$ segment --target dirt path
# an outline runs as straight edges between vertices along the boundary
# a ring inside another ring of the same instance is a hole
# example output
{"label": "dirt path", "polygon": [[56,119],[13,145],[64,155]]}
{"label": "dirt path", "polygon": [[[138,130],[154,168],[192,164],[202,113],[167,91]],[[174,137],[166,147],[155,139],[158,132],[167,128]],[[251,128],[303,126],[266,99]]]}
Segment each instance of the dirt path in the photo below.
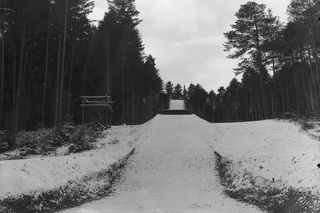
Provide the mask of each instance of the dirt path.
{"label": "dirt path", "polygon": [[223,188],[220,184],[218,175],[214,168],[215,162],[212,151],[207,144],[204,136],[204,132],[197,125],[200,119],[193,115],[159,115],[151,122],[144,138],[136,148],[136,152],[128,164],[121,178],[114,187],[114,193],[104,199],[86,204],[82,206],[64,211],[64,213],[102,213],[117,212],[121,213],[130,212],[214,212],[220,213],[227,212],[237,213],[235,212],[261,212],[257,208],[246,204],[240,203],[226,196],[223,192]]}

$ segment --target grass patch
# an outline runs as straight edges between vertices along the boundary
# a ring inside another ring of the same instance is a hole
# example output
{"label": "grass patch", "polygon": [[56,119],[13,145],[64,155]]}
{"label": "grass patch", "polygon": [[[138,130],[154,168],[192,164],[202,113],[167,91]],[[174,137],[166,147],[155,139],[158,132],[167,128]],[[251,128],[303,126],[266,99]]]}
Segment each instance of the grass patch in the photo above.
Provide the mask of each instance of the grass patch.
{"label": "grass patch", "polygon": [[8,151],[10,147],[9,145],[11,141],[10,140],[9,134],[8,131],[0,131],[0,153],[2,153]]}
{"label": "grass patch", "polygon": [[92,149],[96,147],[94,145],[97,138],[101,137],[103,130],[99,126],[92,124],[80,125],[76,125],[71,122],[65,122],[60,129],[50,128],[45,128],[41,127],[34,131],[22,131],[17,134],[16,145],[13,150],[8,150],[9,132],[3,132],[0,135],[0,153],[3,153],[0,157],[1,160],[22,159],[26,158],[33,155],[43,155],[41,156],[49,155],[55,152],[60,147],[64,146],[69,147],[68,149],[69,153],[74,153]]}
{"label": "grass patch", "polygon": [[302,129],[306,131],[312,129],[316,128],[315,127],[314,123],[303,121],[301,121],[300,124]]}
{"label": "grass patch", "polygon": [[258,206],[262,210],[272,213],[320,213],[320,204],[319,197],[312,194],[308,191],[300,191],[291,187],[283,188],[278,188],[267,185],[263,187],[258,186],[253,182],[254,178],[253,177],[249,177],[251,185],[247,186],[244,188],[238,188],[234,183],[235,176],[237,175],[232,172],[232,167],[235,165],[232,161],[220,155],[219,153],[215,152],[216,164],[216,168],[219,172],[220,181],[225,188],[225,192],[231,197],[239,201],[247,203]]}

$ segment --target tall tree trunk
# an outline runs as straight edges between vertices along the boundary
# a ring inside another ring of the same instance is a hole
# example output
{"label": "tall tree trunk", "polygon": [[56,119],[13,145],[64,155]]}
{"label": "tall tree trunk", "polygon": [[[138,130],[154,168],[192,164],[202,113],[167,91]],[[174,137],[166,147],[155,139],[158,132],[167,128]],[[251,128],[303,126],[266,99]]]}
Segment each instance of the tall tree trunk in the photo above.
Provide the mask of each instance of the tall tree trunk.
{"label": "tall tree trunk", "polygon": [[300,91],[298,87],[297,74],[297,72],[295,68],[295,55],[293,50],[292,55],[292,60],[293,74],[294,80],[295,96],[295,101],[296,109],[299,117],[300,113],[300,105],[299,101]]}
{"label": "tall tree trunk", "polygon": [[244,110],[245,116],[244,118],[246,122],[247,121],[249,120],[249,115],[248,102],[248,98],[246,94],[245,95],[245,100],[244,98],[245,103],[244,101],[245,105],[244,108],[245,106]]}
{"label": "tall tree trunk", "polygon": [[282,107],[282,115],[284,113],[286,109],[285,108],[285,96],[284,92],[285,94],[284,89],[282,84],[281,89],[281,93]]}
{"label": "tall tree trunk", "polygon": [[58,41],[59,39],[58,46],[57,64],[57,69],[56,74],[57,72],[56,81],[56,92],[55,109],[54,124],[55,128],[56,128],[60,127],[58,123],[59,109],[59,98],[60,80],[60,69],[61,51],[61,43],[62,37],[60,32],[59,36]]}
{"label": "tall tree trunk", "polygon": [[275,107],[274,100],[274,94],[272,90],[271,94],[271,98],[272,112],[272,116],[275,117],[275,108],[274,105]]}
{"label": "tall tree trunk", "polygon": [[[272,81],[273,91],[271,92],[272,110],[272,114],[274,118],[277,113],[277,92],[276,81],[275,74],[276,76],[275,56],[275,48],[276,50],[275,43],[275,33],[279,30],[272,26],[273,22],[272,24],[271,21],[269,25],[271,38],[272,44],[272,49],[271,53],[272,59],[272,65],[273,77]],[[273,19],[272,15],[273,14],[269,13],[271,19]],[[278,25],[278,23],[275,24]]]}
{"label": "tall tree trunk", "polygon": [[254,17],[255,34],[256,38],[256,42],[257,58],[256,60],[257,66],[259,70],[260,88],[260,93],[262,101],[262,105],[261,108],[262,108],[261,112],[262,118],[265,118],[266,114],[266,107],[265,98],[264,85],[264,81],[263,77],[264,67],[262,63],[262,56],[260,44],[260,40],[259,38],[260,34],[257,23],[256,17]]}
{"label": "tall tree trunk", "polygon": [[[312,73],[312,69],[310,64],[309,70],[307,69],[305,73],[305,92],[307,99],[308,97],[307,108],[308,114],[309,114],[314,111],[313,93],[313,89],[312,84],[313,86]],[[304,53],[302,54],[304,58],[303,61],[306,64],[308,64],[309,59],[309,55]]]}
{"label": "tall tree trunk", "polygon": [[110,74],[110,39],[108,35],[107,37],[107,48],[106,53],[107,51],[106,64],[107,71],[106,75],[107,77],[106,84],[106,95],[110,95],[110,81],[111,83]]}
{"label": "tall tree trunk", "polygon": [[254,106],[253,102],[252,91],[249,91],[249,99],[250,103],[249,104],[251,116],[251,121],[255,120],[254,119]]}
{"label": "tall tree trunk", "polygon": [[287,81],[286,86],[286,92],[287,106],[287,111],[288,113],[291,109],[290,99],[289,92],[289,84]]}
{"label": "tall tree trunk", "polygon": [[[126,82],[125,77],[126,77],[125,72],[125,59],[123,58],[122,61],[121,78],[121,89],[122,97],[122,101],[121,105],[122,109],[121,114],[122,112],[122,123],[125,123],[126,121],[126,85],[125,87]],[[124,57],[125,56],[121,56],[123,57]]]}
{"label": "tall tree trunk", "polygon": [[311,40],[312,50],[313,58],[315,66],[316,85],[317,97],[317,113],[320,114],[320,91],[319,93],[320,87],[320,81],[318,65],[318,56],[317,48],[316,48],[314,35],[311,31]]}
{"label": "tall tree trunk", "polygon": [[309,87],[310,101],[311,108],[311,112],[314,113],[315,107],[314,95],[313,92],[314,94],[313,90],[314,91],[310,83]]}
{"label": "tall tree trunk", "polygon": [[[21,107],[21,110],[18,111],[18,113],[20,113],[19,111],[22,111],[22,108],[21,105],[25,102],[22,101],[26,100],[23,98],[26,97],[22,94],[24,94],[25,82],[25,75],[27,67],[28,50],[26,49],[25,48],[25,52],[22,75],[21,84],[21,88],[19,100],[20,100],[19,107],[19,108]],[[24,127],[23,124],[26,123],[25,117],[20,116],[19,120],[20,122],[20,128],[22,125],[24,129]],[[25,108],[25,107],[23,108],[24,110]]]}
{"label": "tall tree trunk", "polygon": [[4,81],[5,63],[5,38],[3,34],[2,36],[2,40],[1,57],[1,64],[0,85],[1,85],[0,88],[0,130],[2,126],[3,115],[3,111],[4,93]]}
{"label": "tall tree trunk", "polygon": [[69,78],[68,91],[67,108],[67,115],[70,116],[70,105],[72,97],[71,91],[72,85],[73,70],[74,66],[73,68],[74,62],[74,43],[71,48],[71,58],[70,67]]}
{"label": "tall tree trunk", "polygon": [[17,91],[15,107],[14,118],[14,122],[12,136],[12,143],[14,144],[10,144],[10,146],[14,146],[16,142],[16,136],[18,125],[19,109],[20,101],[20,97],[23,75],[23,68],[24,56],[25,44],[26,30],[26,26],[24,23],[23,30],[21,44],[20,54],[19,71],[18,89]]}
{"label": "tall tree trunk", "polygon": [[46,42],[45,63],[45,69],[43,86],[42,103],[42,123],[44,126],[45,122],[45,111],[46,97],[47,83],[48,67],[48,60],[49,44],[49,30],[47,30]]}
{"label": "tall tree trunk", "polygon": [[16,48],[14,45],[13,50],[13,79],[12,96],[13,94],[12,99],[12,126],[11,128],[13,133],[15,122],[15,114],[16,98]]}
{"label": "tall tree trunk", "polygon": [[310,72],[311,86],[313,90],[311,94],[314,96],[311,100],[312,100],[312,111],[316,109],[317,109],[318,104],[317,103],[317,98],[315,97],[318,97],[317,85],[316,78],[315,70],[313,69],[313,65],[311,55],[312,55],[310,47],[310,45],[308,45],[307,49],[308,55],[307,53],[310,66]]}
{"label": "tall tree trunk", "polygon": [[60,79],[60,83],[59,102],[59,107],[58,122],[58,126],[60,127],[62,122],[63,110],[63,98],[64,80],[65,67],[66,43],[67,25],[68,6],[68,0],[66,0],[65,4],[64,23],[63,35],[62,52],[61,71]]}
{"label": "tall tree trunk", "polygon": [[273,104],[273,116],[274,116],[278,113],[277,110],[278,112],[277,105],[277,88],[275,74],[276,76],[275,64],[274,57],[273,55],[273,60],[272,64],[273,62],[272,68],[273,66],[273,82],[272,80],[273,86],[273,101],[274,99]]}
{"label": "tall tree trunk", "polygon": [[134,113],[134,90],[132,80],[130,86],[131,93],[130,100],[131,108],[130,112],[131,110],[131,120],[132,124],[135,124],[135,120],[134,115],[135,111]]}
{"label": "tall tree trunk", "polygon": [[263,115],[263,111],[260,100],[259,96],[258,95],[256,96],[258,111],[258,120],[260,120],[264,118]]}
{"label": "tall tree trunk", "polygon": [[262,108],[261,111],[261,117],[263,120],[266,116],[266,109],[265,96],[264,85],[264,81],[262,71],[261,69],[259,76],[260,80],[260,91],[262,104],[261,107]]}
{"label": "tall tree trunk", "polygon": [[309,112],[311,109],[311,104],[310,95],[308,91],[308,86],[309,82],[307,78],[307,72],[303,72],[302,75],[303,73],[303,82],[302,80],[303,86],[302,84],[303,91],[303,95],[305,98],[305,109],[303,109],[307,112]]}

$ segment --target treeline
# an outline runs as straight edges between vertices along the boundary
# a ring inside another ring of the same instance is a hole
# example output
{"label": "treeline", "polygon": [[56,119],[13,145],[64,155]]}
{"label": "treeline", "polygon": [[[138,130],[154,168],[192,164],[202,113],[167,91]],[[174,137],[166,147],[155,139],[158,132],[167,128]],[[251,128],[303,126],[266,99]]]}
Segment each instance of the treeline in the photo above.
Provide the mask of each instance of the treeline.
{"label": "treeline", "polygon": [[164,89],[159,96],[159,109],[169,109],[169,99],[176,99],[185,100],[186,105],[187,109],[192,110],[192,112],[200,117],[209,121],[216,121],[214,118],[216,112],[214,112],[216,94],[212,91],[208,92],[199,84],[193,85],[195,84],[190,84],[187,88],[184,86],[182,87],[180,83],[173,85],[171,81],[170,81],[165,84]]}
{"label": "treeline", "polygon": [[60,127],[65,119],[80,120],[80,95],[111,95],[114,103],[113,123],[140,123],[153,116],[157,109],[158,94],[162,88],[162,81],[158,74],[153,56],[145,56],[142,39],[136,26],[142,21],[138,17],[139,12],[135,9],[134,0],[108,0],[109,9],[104,18],[96,27],[87,17],[94,7],[93,1],[87,0],[1,0],[0,5],[0,38],[1,42],[0,61],[0,129],[10,130],[12,134],[21,129],[33,129],[40,125]]}
{"label": "treeline", "polygon": [[230,31],[225,33],[227,40],[225,44],[225,50],[230,53],[229,58],[236,58],[240,60],[236,73],[242,74],[242,79],[239,83],[234,78],[226,89],[220,88],[218,92],[220,109],[225,115],[223,120],[233,121],[242,120],[254,120],[281,116],[287,113],[298,116],[320,115],[320,94],[319,61],[320,35],[320,23],[318,19],[320,12],[320,2],[317,0],[292,0],[288,8],[289,22],[285,24],[281,23],[278,18],[272,15],[272,10],[266,9],[266,5],[253,2],[248,2],[240,7],[237,13],[235,14],[237,19]]}
{"label": "treeline", "polygon": [[237,74],[241,74],[241,80],[233,79],[227,87],[220,87],[216,93],[212,91],[208,93],[199,85],[195,86],[198,94],[197,99],[193,99],[194,84],[186,92],[187,98],[198,115],[210,121],[220,122],[237,121],[247,121],[286,116],[312,116],[320,114],[320,68],[319,59],[320,37],[320,23],[319,19],[320,9],[320,0],[292,0],[288,8],[289,22],[285,24],[281,23],[277,17],[273,16],[272,11],[266,8],[266,5],[253,2],[248,2],[240,7],[236,15],[236,22],[231,25],[232,29],[224,34],[227,40],[224,46],[231,59],[237,59],[241,61],[235,70]]}
{"label": "treeline", "polygon": [[134,6],[134,0],[109,0],[109,9],[96,28],[87,17],[94,7],[93,1],[86,0],[1,0],[0,8],[0,129],[11,130],[13,137],[19,129],[34,129],[39,125],[60,127],[63,121],[70,119],[80,122],[79,96],[84,95],[111,95],[114,102],[113,124],[136,124],[141,123],[152,117],[161,108],[167,108],[169,98],[185,98],[189,107],[202,118],[217,122],[255,120],[280,116],[286,113],[296,114],[299,116],[320,114],[320,76],[319,71],[320,25],[317,14],[320,14],[320,2],[316,0],[292,0],[288,8],[289,22],[285,24],[281,23],[264,4],[249,2],[241,6],[236,15],[237,20],[225,34],[226,39],[225,50],[230,53],[229,57],[241,60],[235,72],[242,75],[241,81],[233,79],[226,88],[222,87],[215,91],[206,92],[199,84],[195,85],[191,84],[187,88],[168,82],[163,90],[154,57],[145,55],[142,39],[137,27],[141,21],[138,17],[139,13]]}

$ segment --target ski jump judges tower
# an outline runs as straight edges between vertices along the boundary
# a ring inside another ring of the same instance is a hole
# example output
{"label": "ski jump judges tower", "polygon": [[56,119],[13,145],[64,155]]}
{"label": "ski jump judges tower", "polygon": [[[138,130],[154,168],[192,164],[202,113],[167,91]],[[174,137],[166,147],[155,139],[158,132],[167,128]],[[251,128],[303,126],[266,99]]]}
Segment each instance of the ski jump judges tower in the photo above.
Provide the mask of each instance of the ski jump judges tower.
{"label": "ski jump judges tower", "polygon": [[160,113],[161,114],[191,114],[191,110],[187,109],[185,100],[170,99],[169,104],[169,109],[165,110],[161,110]]}
{"label": "ski jump judges tower", "polygon": [[95,122],[101,126],[106,129],[110,127],[111,127],[111,115],[113,111],[112,107],[113,101],[112,101],[110,96],[106,95],[104,96],[81,96],[81,103],[80,105],[82,109],[82,124],[84,124],[86,119],[85,120],[85,115],[90,116],[94,121]]}

